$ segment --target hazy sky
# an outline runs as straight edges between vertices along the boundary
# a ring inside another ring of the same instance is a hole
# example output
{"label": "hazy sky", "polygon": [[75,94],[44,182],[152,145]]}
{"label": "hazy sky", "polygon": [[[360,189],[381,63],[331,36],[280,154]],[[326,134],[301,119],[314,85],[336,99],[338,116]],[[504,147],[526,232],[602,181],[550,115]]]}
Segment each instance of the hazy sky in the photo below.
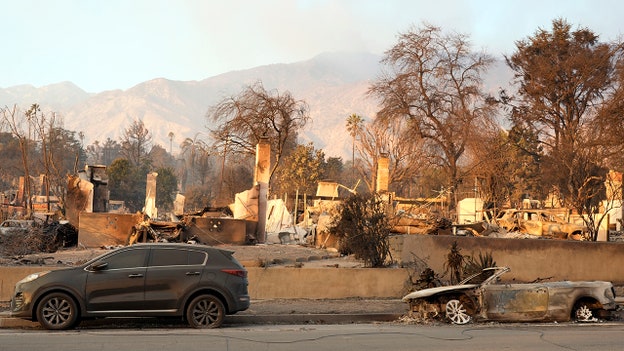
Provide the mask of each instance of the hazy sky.
{"label": "hazy sky", "polygon": [[223,73],[274,63],[290,63],[309,59],[322,52],[337,51],[364,51],[381,54],[396,43],[397,34],[426,22],[469,35],[475,49],[482,49],[496,56],[512,53],[515,41],[528,38],[539,28],[550,29],[553,18],[564,18],[575,27],[586,27],[600,35],[602,41],[615,40],[624,33],[624,0],[527,0],[523,1],[505,0],[252,0],[0,0],[1,65],[0,88],[23,84],[31,84],[38,87],[69,80],[88,92],[130,88],[139,83],[156,78],[187,81],[200,80]]}

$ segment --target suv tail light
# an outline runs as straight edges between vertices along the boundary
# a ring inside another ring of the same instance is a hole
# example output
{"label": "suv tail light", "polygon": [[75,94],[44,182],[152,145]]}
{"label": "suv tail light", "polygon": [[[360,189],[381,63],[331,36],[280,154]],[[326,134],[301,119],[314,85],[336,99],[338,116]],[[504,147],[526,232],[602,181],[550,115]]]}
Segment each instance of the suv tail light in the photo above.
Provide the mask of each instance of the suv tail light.
{"label": "suv tail light", "polygon": [[243,269],[222,269],[221,271],[225,273],[237,276],[242,278],[246,278],[247,276],[247,271]]}

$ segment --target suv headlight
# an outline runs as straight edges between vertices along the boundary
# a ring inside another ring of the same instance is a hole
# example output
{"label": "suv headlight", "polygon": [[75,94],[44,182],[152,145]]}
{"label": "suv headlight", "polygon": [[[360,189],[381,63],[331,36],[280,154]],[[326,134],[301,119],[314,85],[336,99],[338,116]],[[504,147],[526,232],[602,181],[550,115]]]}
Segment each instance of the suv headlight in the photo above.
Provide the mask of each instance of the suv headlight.
{"label": "suv headlight", "polygon": [[27,276],[18,282],[18,284],[22,284],[30,282],[41,277],[50,272],[51,271],[42,271],[44,272],[39,272],[31,274]]}

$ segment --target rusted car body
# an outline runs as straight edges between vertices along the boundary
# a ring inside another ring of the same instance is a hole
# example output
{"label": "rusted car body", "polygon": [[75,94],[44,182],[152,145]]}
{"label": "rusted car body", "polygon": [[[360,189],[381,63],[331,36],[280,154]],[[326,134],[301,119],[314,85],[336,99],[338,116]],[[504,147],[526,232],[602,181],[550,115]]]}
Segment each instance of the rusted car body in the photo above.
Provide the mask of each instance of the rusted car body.
{"label": "rusted car body", "polygon": [[569,281],[507,284],[499,283],[500,276],[509,271],[509,267],[492,267],[469,277],[457,285],[436,287],[415,291],[403,297],[403,301],[409,303],[410,313],[421,318],[443,317],[455,324],[465,324],[473,320],[478,321],[526,322],[533,321],[552,321],[563,322],[572,320],[581,321],[598,321],[597,317],[608,319],[611,311],[616,309],[615,292],[612,283],[603,281],[585,281],[573,282]]}
{"label": "rusted car body", "polygon": [[507,209],[500,212],[495,220],[496,224],[508,231],[517,231],[537,236],[548,236],[565,239],[581,239],[587,232],[587,228],[582,225],[567,222],[561,212],[548,210],[528,209]]}
{"label": "rusted car body", "polygon": [[3,238],[7,238],[11,235],[21,235],[27,233],[34,228],[35,224],[34,220],[16,220],[10,219],[3,221],[0,225],[0,243],[2,243]]}

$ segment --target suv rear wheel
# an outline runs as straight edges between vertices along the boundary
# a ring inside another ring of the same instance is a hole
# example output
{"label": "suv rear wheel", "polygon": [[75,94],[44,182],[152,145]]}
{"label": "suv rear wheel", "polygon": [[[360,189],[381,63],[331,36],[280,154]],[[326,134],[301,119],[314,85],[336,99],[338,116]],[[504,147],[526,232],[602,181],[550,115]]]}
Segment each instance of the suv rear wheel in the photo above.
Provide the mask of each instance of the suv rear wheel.
{"label": "suv rear wheel", "polygon": [[225,308],[222,302],[216,297],[212,295],[201,295],[194,298],[190,303],[186,312],[186,319],[190,326],[194,328],[219,328],[223,322],[225,315]]}

